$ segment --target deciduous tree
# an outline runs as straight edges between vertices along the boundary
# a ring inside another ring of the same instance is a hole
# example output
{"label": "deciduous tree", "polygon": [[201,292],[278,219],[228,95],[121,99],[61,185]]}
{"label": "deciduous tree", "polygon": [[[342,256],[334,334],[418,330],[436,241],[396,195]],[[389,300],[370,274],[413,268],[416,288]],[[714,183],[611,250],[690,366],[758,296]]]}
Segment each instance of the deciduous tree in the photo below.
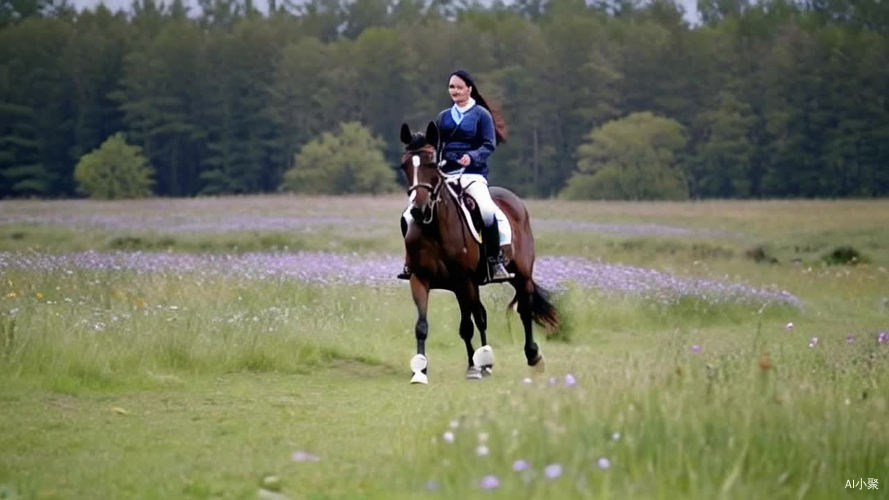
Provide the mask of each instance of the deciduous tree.
{"label": "deciduous tree", "polygon": [[368,193],[379,194],[397,189],[394,173],[385,160],[382,153],[383,141],[372,136],[368,128],[357,122],[342,123],[337,133],[327,133],[303,146],[295,159],[293,167],[285,173],[281,190],[300,193],[327,194]]}
{"label": "deciduous tree", "polygon": [[140,198],[151,195],[154,171],[142,154],[140,147],[127,144],[123,135],[118,133],[110,137],[97,149],[83,156],[75,168],[74,176],[78,186],[78,190],[92,198],[105,199]]}
{"label": "deciduous tree", "polygon": [[634,200],[657,199],[684,199],[688,197],[688,192],[680,171],[676,164],[676,153],[685,146],[686,139],[682,125],[674,120],[657,116],[649,112],[640,112],[608,123],[591,131],[586,140],[578,149],[578,167],[561,196],[570,199],[617,199]]}

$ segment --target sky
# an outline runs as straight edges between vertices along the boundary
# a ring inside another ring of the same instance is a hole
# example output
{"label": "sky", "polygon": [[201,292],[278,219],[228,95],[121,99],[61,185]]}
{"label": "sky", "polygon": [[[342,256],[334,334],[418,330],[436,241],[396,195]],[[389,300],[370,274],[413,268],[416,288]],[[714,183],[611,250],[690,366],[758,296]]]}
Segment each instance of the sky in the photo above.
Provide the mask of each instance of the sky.
{"label": "sky", "polygon": [[[72,0],[72,2],[78,9],[95,7],[101,2],[112,10],[116,10],[123,8],[128,10],[133,0]],[[685,18],[689,23],[696,24],[698,21],[697,8],[697,0],[676,0],[684,6],[685,10]],[[265,10],[267,2],[260,0],[254,0],[254,5],[261,10]],[[197,0],[184,0],[184,4],[190,7],[192,10],[197,8]]]}

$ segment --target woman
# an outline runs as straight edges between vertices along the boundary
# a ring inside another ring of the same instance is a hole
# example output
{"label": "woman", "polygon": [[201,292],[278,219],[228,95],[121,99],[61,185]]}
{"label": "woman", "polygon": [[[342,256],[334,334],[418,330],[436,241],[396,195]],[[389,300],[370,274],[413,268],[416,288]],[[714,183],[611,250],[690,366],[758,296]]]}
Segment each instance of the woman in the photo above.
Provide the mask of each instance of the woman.
{"label": "woman", "polygon": [[[485,227],[484,235],[493,238],[499,237],[500,255],[489,258],[491,281],[502,281],[513,277],[505,269],[505,259],[511,255],[511,231],[508,220],[490,196],[487,181],[488,170],[487,159],[499,143],[506,142],[506,127],[499,113],[493,112],[479,91],[473,79],[466,71],[458,70],[449,75],[448,92],[454,104],[440,113],[436,120],[442,142],[442,156],[445,161],[444,171],[451,174],[461,173],[462,185],[467,186],[467,192],[477,201]],[[403,236],[413,219],[407,209],[403,214],[402,227]],[[406,263],[404,269],[397,277],[409,280],[411,272]]]}

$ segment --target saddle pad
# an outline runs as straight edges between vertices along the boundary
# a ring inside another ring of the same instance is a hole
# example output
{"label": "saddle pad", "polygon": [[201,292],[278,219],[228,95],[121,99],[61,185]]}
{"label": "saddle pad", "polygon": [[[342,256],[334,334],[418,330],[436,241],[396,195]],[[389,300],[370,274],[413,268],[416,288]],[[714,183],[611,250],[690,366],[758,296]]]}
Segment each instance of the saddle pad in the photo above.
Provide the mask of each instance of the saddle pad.
{"label": "saddle pad", "polygon": [[[475,201],[465,190],[470,184],[477,181],[469,179],[465,179],[460,175],[445,175],[445,184],[451,197],[456,203],[464,223],[477,243],[482,244],[481,229],[474,224],[473,220],[480,220],[480,217],[473,217],[473,213],[478,213],[478,205]],[[465,202],[465,197],[471,200],[473,207],[470,209]]]}

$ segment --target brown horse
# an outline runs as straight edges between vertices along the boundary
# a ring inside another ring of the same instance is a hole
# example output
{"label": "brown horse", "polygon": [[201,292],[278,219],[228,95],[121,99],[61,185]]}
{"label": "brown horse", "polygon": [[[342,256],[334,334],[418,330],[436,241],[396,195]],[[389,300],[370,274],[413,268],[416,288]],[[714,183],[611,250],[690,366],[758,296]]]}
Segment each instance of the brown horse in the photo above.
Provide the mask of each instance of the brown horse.
{"label": "brown horse", "polygon": [[[484,250],[471,233],[461,217],[458,202],[445,184],[448,175],[441,170],[439,163],[439,132],[434,122],[430,122],[425,134],[413,134],[407,124],[402,125],[400,137],[405,149],[401,166],[406,177],[414,221],[405,235],[405,246],[411,271],[410,286],[418,314],[415,330],[417,353],[410,362],[413,374],[412,383],[428,383],[425,344],[428,332],[427,309],[430,289],[450,290],[456,295],[461,313],[459,333],[465,344],[468,358],[467,378],[477,379],[490,374],[493,363],[493,352],[487,342],[486,334],[487,322],[485,309],[480,300],[479,288],[487,279]],[[506,269],[514,275],[509,281],[516,293],[509,306],[516,305],[525,333],[524,352],[529,366],[542,371],[545,365],[544,358],[533,338],[532,321],[546,327],[557,328],[559,323],[558,313],[546,297],[546,292],[532,280],[535,255],[529,215],[521,199],[506,188],[492,187],[489,193],[511,223],[513,239],[513,256]],[[482,347],[474,351],[472,341],[474,331],[472,318],[480,334]]]}

